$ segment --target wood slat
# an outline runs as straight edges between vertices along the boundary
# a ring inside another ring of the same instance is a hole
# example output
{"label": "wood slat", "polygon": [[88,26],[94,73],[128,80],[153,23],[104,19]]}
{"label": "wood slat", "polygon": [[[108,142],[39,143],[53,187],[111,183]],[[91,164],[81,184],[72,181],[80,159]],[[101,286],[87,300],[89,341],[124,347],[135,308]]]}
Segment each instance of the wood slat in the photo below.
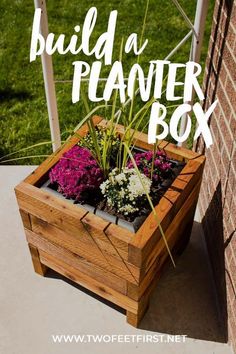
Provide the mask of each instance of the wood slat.
{"label": "wood slat", "polygon": [[125,309],[133,312],[137,312],[138,307],[137,302],[124,295],[119,293],[113,289],[103,284],[89,276],[84,274],[78,270],[68,265],[64,262],[53,256],[44,254],[41,258],[41,261],[48,267],[52,269],[70,279],[80,285],[100,296],[108,300]]}
{"label": "wood slat", "polygon": [[28,213],[25,211],[21,209],[19,209],[20,214],[21,216],[22,222],[25,228],[29,229],[30,231],[31,229],[31,223],[29,213]]}
{"label": "wood slat", "polygon": [[78,234],[80,231],[81,233],[85,232],[80,220],[87,212],[82,208],[76,207],[65,200],[60,199],[49,193],[27,183],[23,182],[14,189],[16,194],[19,207],[26,212],[35,216],[51,224],[56,226],[61,229],[67,229]]}
{"label": "wood slat", "polygon": [[[172,222],[166,231],[165,234],[166,239],[171,250],[172,250],[182,236],[185,229],[188,224],[193,222],[193,219],[197,202],[200,185],[200,183],[198,183],[192,191],[182,207],[176,215]],[[168,256],[169,258],[163,238],[161,238],[156,245],[149,254],[144,263],[143,267],[145,270],[146,274],[157,259],[159,263],[161,258],[163,262]]]}
{"label": "wood slat", "polygon": [[128,282],[127,285],[127,295],[131,298],[137,301],[140,299],[155,277],[159,279],[161,275],[161,271],[160,269],[164,262],[165,261],[160,258],[162,257],[158,257],[158,261],[154,263],[145,276],[141,283],[137,285]]}
{"label": "wood slat", "polygon": [[[128,242],[133,234],[127,231],[115,226],[108,227],[110,223],[99,217],[86,211],[78,206],[72,205],[68,201],[60,199],[49,193],[29,184],[23,182],[16,187],[16,193],[19,206],[26,214],[29,213],[57,227],[62,230],[66,230],[71,235],[78,237],[79,234],[82,241],[87,242],[96,242],[104,251],[113,255],[126,261],[128,260]],[[82,224],[80,220],[83,220]]]}
{"label": "wood slat", "polygon": [[[114,256],[122,259],[128,262],[128,242],[131,238],[131,234],[128,238],[124,229],[120,230],[120,238],[118,233],[112,235],[113,226],[110,227],[111,224],[103,219],[91,213],[87,213],[81,220],[81,221],[91,238],[96,242],[98,246],[106,252]],[[115,226],[117,225],[112,224]]]}
{"label": "wood slat", "polygon": [[122,278],[134,283],[138,282],[140,275],[140,270],[136,267],[123,260],[108,253],[101,249],[95,240],[90,242],[83,242],[78,234],[77,238],[63,231],[48,223],[38,219],[36,223],[34,218],[32,220],[32,231],[47,240],[86,259],[90,262],[100,267],[117,275]]}
{"label": "wood slat", "polygon": [[118,248],[124,251],[124,252],[128,252],[128,245],[129,243],[132,239],[134,234],[128,230],[118,225],[116,225],[112,223],[110,223],[110,225],[105,229],[105,233],[106,235],[110,240],[113,245]]}
{"label": "wood slat", "polygon": [[45,265],[40,262],[39,254],[38,250],[34,245],[29,243],[28,245],[30,252],[34,269],[37,274],[44,276],[46,274],[47,268]]}
{"label": "wood slat", "polygon": [[[128,283],[127,293],[132,299],[139,300],[150,285],[154,278],[158,278],[159,279],[163,270],[163,265],[169,257],[165,244],[162,238],[160,240],[153,249],[147,258],[143,266],[142,279],[139,285]],[[189,229],[188,225],[193,223],[194,214],[197,202],[200,185],[200,183],[198,183],[182,207],[173,220],[171,224],[165,233],[169,248],[173,251],[173,250],[178,244],[178,240],[181,240],[184,232]]]}
{"label": "wood slat", "polygon": [[[179,175],[172,184],[155,208],[158,217],[164,232],[165,232],[175,216],[182,206],[185,200],[195,185],[201,178],[203,166],[194,160],[190,160],[186,165]],[[157,221],[154,214],[150,213],[148,217],[136,233],[129,245],[129,262],[139,267],[143,265],[145,260],[161,236],[160,230],[157,225]]]}
{"label": "wood slat", "polygon": [[98,267],[84,258],[74,253],[60,247],[32,232],[26,231],[26,235],[28,242],[34,245],[37,245],[40,259],[43,264],[42,258],[45,254],[52,255],[62,261],[85,274],[91,277],[93,277],[98,281],[125,295],[127,292],[127,282],[123,279],[108,271],[102,268]]}

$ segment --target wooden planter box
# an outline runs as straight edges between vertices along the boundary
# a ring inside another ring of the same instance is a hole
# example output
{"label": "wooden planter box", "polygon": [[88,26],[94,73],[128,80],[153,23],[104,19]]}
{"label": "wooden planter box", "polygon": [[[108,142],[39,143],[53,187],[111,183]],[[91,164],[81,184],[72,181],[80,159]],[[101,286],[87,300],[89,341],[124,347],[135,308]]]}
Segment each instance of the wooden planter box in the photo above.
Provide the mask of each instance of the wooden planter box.
{"label": "wooden planter box", "polygon": [[[78,142],[79,136],[75,134],[66,144],[52,155],[21,183],[15,189],[16,195],[34,267],[36,273],[45,275],[46,269],[50,268],[106,299],[116,304],[126,310],[128,323],[137,326],[143,316],[148,305],[150,294],[159,278],[161,269],[169,256],[152,212],[147,218],[138,231],[134,233],[107,221],[80,207],[39,188],[48,178],[48,173],[64,153]],[[187,243],[191,230],[200,187],[204,162],[204,157],[193,152],[163,141],[160,145],[166,152],[169,157],[181,161],[185,161],[186,165],[157,205],[156,210],[170,247],[174,253]],[[138,132],[135,136],[136,145],[141,148],[148,149],[152,148],[147,142],[147,135]],[[94,123],[104,127],[107,123],[99,117],[94,117]],[[87,126],[83,126],[78,133],[83,136],[87,133]],[[118,126],[117,131],[121,136],[124,131],[122,126]]]}

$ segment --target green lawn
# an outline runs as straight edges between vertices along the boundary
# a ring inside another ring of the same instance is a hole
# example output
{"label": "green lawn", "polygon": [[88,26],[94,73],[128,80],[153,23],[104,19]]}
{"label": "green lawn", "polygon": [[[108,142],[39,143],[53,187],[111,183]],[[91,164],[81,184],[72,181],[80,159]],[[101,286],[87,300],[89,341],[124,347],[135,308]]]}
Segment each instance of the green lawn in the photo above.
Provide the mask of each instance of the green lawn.
{"label": "green lawn", "polygon": [[[0,157],[7,154],[37,143],[50,140],[50,135],[40,57],[33,63],[29,63],[29,56],[31,32],[34,11],[33,0],[1,0],[0,5],[1,16],[0,21],[1,34],[0,39]],[[113,9],[118,9],[118,18],[116,34],[116,45],[113,58],[118,58],[119,44],[122,37],[127,38],[128,34],[135,32],[140,33],[145,8],[146,0],[115,0],[111,1],[101,0],[86,1],[60,0],[56,1],[50,0],[47,5],[50,31],[57,34],[65,33],[68,39],[74,33],[73,29],[76,24],[82,25],[87,10],[92,6],[96,6],[98,10],[98,18],[93,38],[93,43],[106,28],[109,12]],[[170,0],[150,0],[150,4],[145,35],[149,40],[148,45],[141,57],[141,65],[145,65],[149,60],[158,59],[163,59],[188,31],[188,28],[178,11]],[[80,102],[73,105],[71,101],[71,83],[56,83],[58,108],[62,135],[62,140],[66,138],[85,114],[84,105]],[[53,55],[55,80],[67,80],[73,78],[73,70],[72,61],[77,60],[85,60],[91,63],[95,58],[86,58],[81,55],[75,56],[69,55],[63,56]],[[202,52],[202,66],[204,63],[208,44],[214,0],[212,0],[209,7],[204,44]],[[171,59],[176,62],[184,62],[188,60],[189,42]],[[192,20],[194,16],[196,1],[182,0],[180,2]],[[30,155],[39,154],[48,154],[51,150],[51,145],[36,148],[26,153]],[[135,60],[135,56],[128,54],[123,59],[126,75]],[[15,161],[14,163],[26,164],[39,163],[39,158]],[[102,74],[106,75],[107,70]]]}

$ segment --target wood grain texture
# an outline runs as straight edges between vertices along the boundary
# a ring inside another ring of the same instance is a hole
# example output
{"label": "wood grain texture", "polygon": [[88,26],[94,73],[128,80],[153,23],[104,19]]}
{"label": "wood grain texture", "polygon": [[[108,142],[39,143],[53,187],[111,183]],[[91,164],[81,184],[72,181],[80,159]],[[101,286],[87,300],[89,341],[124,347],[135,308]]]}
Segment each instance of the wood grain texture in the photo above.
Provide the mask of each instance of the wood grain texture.
{"label": "wood grain texture", "polygon": [[137,302],[138,307],[136,312],[128,310],[127,309],[126,315],[126,319],[129,324],[135,327],[138,327],[141,321],[149,306],[150,295],[151,293],[152,288],[150,288]]}
{"label": "wood grain texture", "polygon": [[20,214],[21,216],[22,222],[24,227],[30,230],[31,230],[31,223],[29,213],[28,213],[25,211],[21,209],[19,209]]}
{"label": "wood grain texture", "polygon": [[27,241],[31,244],[35,245],[38,249],[40,260],[41,256],[44,252],[57,258],[85,274],[92,277],[105,284],[117,291],[123,294],[127,294],[127,282],[122,278],[117,276],[111,272],[97,266],[86,259],[72,252],[62,248],[55,244],[28,230],[25,230],[26,234]]}
{"label": "wood grain texture", "polygon": [[80,234],[80,239],[86,242],[92,242],[106,252],[125,261],[128,261],[128,242],[133,234],[125,230],[122,234],[123,229],[116,225],[110,225],[110,223],[93,214],[89,213],[79,206],[70,204],[66,200],[62,200],[47,192],[30,185],[24,182],[23,182],[15,188],[19,206],[26,214],[30,212],[32,215],[57,227],[61,230],[66,230],[67,233],[77,238]]}
{"label": "wood grain texture", "polygon": [[[188,238],[189,235],[185,235],[186,232],[190,233],[193,222],[194,215],[197,202],[200,185],[200,182],[198,182],[185,202],[182,207],[176,215],[172,222],[166,231],[165,236],[169,246],[174,255],[178,250],[181,245],[181,240]],[[159,278],[165,262],[169,260],[169,256],[166,250],[166,247],[163,239],[161,238],[156,245],[149,254],[142,266],[142,270],[139,285],[128,283],[128,288],[127,292],[128,296],[136,300],[139,300],[150,285],[154,278]]]}
{"label": "wood grain texture", "polygon": [[128,243],[131,238],[132,233],[129,238],[127,236],[128,232],[123,232],[122,233],[123,229],[118,232],[112,232],[114,226],[117,231],[116,225],[110,223],[95,215],[91,213],[87,213],[81,220],[83,225],[91,239],[97,244],[97,246],[109,254],[128,262]]}
{"label": "wood grain texture", "polygon": [[[176,214],[181,208],[185,200],[191,192],[195,185],[201,177],[203,166],[194,160],[190,160],[186,165],[167,191],[155,208],[156,213],[164,232],[166,231]],[[141,267],[153,248],[161,237],[160,229],[156,218],[155,217],[154,213],[150,213],[148,217],[133,237],[129,245],[129,262],[139,267]]]}
{"label": "wood grain texture", "polygon": [[101,283],[95,279],[84,274],[78,270],[66,264],[65,262],[61,261],[57,258],[50,255],[45,254],[41,256],[41,261],[48,267],[52,269],[70,279],[80,285],[100,296],[104,298],[129,311],[137,312],[138,306],[137,302],[124,295],[119,293],[113,289]]}
{"label": "wood grain texture", "polygon": [[76,254],[79,256],[84,258],[91,262],[95,265],[113,273],[119,276],[124,279],[134,283],[138,283],[140,275],[140,270],[136,267],[123,260],[122,258],[115,257],[101,249],[95,240],[91,239],[91,241],[84,242],[81,238],[79,233],[76,238],[65,232],[46,222],[39,219],[32,218],[32,230],[34,233],[60,247]]}
{"label": "wood grain texture", "polygon": [[47,267],[43,264],[41,262],[39,257],[39,253],[37,248],[33,245],[29,243],[28,245],[30,252],[34,269],[36,273],[43,276],[45,275],[47,271]]}
{"label": "wood grain texture", "polygon": [[21,182],[15,189],[15,191],[19,207],[26,212],[50,223],[56,226],[61,229],[67,229],[78,234],[79,231],[84,232],[84,228],[81,224],[80,220],[87,212],[82,208],[80,208],[71,204],[65,200],[60,199],[49,193],[27,183]]}
{"label": "wood grain texture", "polygon": [[[192,224],[199,191],[200,184],[198,183],[193,190],[173,220],[173,221],[167,229],[165,234],[166,239],[171,250],[172,250],[182,236],[186,226],[190,223]],[[160,262],[160,258],[163,261],[170,256],[168,254],[166,251],[166,247],[163,238],[161,238],[156,245],[149,254],[145,260],[143,267],[145,269],[145,273],[147,273],[153,263],[157,260]]]}

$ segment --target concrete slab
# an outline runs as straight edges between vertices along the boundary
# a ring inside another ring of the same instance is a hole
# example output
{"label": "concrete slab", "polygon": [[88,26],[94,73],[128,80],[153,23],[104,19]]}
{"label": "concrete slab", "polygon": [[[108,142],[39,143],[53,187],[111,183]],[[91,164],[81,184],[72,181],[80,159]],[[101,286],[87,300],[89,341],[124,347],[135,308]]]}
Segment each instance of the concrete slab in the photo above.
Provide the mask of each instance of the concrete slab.
{"label": "concrete slab", "polygon": [[[227,344],[222,343],[224,336],[218,320],[214,289],[205,248],[202,237],[200,224],[195,222],[189,246],[177,262],[177,268],[173,269],[171,265],[167,267],[152,297],[150,307],[138,330],[126,324],[125,316],[118,309],[108,305],[77,286],[72,286],[56,273],[52,272],[45,278],[36,275],[33,270],[13,190],[15,185],[34,169],[29,166],[2,166],[0,170],[0,232],[1,236],[0,257],[1,282],[0,301],[0,354],[22,354],[99,353],[120,353],[123,349],[127,353],[141,353],[145,352],[159,354],[228,354],[233,352]],[[130,335],[130,343],[89,343],[89,335],[119,335],[123,334]],[[137,342],[131,335],[142,335],[138,341],[151,340],[147,335],[152,335],[152,342],[160,334],[187,335],[186,343],[166,343],[171,339],[165,335],[163,338],[164,342],[154,343]],[[87,343],[53,343],[52,335],[56,334],[71,335],[86,335]]]}

